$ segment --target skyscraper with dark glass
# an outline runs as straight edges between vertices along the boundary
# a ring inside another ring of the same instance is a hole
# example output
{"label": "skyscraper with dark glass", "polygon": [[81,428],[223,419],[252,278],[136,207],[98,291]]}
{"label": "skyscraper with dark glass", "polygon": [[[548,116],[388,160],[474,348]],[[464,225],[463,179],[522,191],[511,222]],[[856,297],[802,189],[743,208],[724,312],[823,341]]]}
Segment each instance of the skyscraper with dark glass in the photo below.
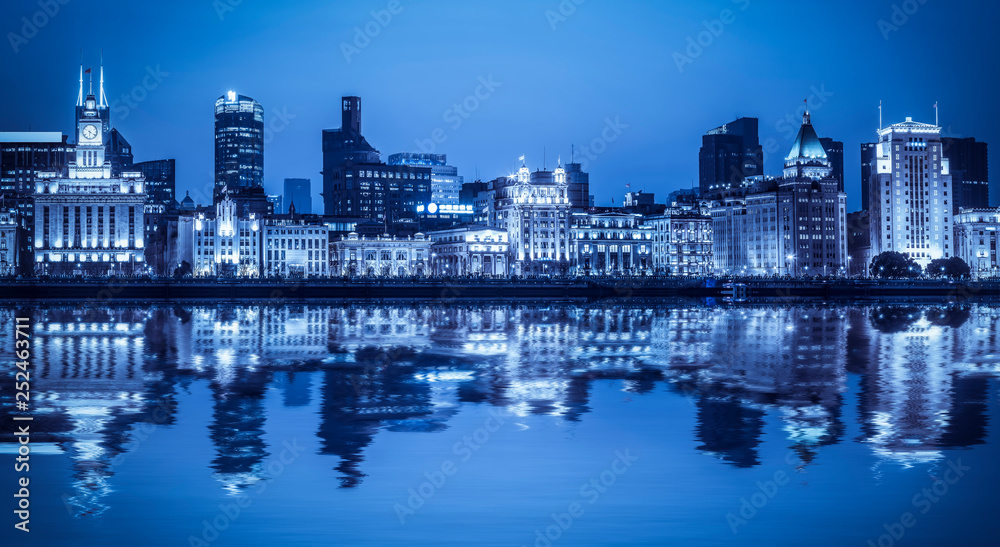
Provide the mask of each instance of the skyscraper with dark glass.
{"label": "skyscraper with dark glass", "polygon": [[252,98],[230,91],[215,102],[215,183],[214,200],[219,201],[223,193],[235,193],[248,189],[263,189],[263,172],[264,126],[262,106]]}
{"label": "skyscraper with dark glass", "polygon": [[941,137],[943,154],[950,162],[950,170],[953,178],[954,194],[954,213],[958,212],[960,208],[989,208],[988,152],[987,143],[983,142],[978,142],[972,137],[963,138]]}
{"label": "skyscraper with dark glass", "polygon": [[876,158],[877,150],[877,143],[861,143],[860,147],[861,157],[861,211],[870,211],[870,201],[869,190],[873,166]]}
{"label": "skyscraper with dark glass", "polygon": [[145,187],[147,195],[147,204],[163,205],[167,210],[173,208],[175,204],[176,167],[174,159],[165,159],[134,163],[131,170],[142,172],[145,176]]}
{"label": "skyscraper with dark glass", "polygon": [[763,149],[759,142],[757,118],[744,117],[711,130],[703,136],[703,143],[699,153],[699,188],[702,196],[719,193],[726,189],[740,187],[746,177],[763,175]]}
{"label": "skyscraper with dark glass", "polygon": [[818,139],[824,148],[832,168],[831,177],[838,179],[838,192],[844,192],[844,158],[843,151],[844,149],[843,142],[827,137]]}

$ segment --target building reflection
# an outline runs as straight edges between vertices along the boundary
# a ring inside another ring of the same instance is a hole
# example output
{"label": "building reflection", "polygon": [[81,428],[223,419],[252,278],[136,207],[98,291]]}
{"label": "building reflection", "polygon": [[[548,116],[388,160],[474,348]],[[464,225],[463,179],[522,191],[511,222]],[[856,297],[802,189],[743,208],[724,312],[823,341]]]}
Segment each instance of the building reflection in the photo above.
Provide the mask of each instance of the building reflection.
{"label": "building reflection", "polygon": [[[143,441],[142,430],[176,423],[178,394],[199,383],[212,395],[206,434],[214,449],[205,463],[225,490],[235,494],[268,477],[262,466],[274,455],[265,438],[270,400],[286,408],[314,408],[320,454],[335,459],[330,467],[344,487],[357,487],[365,478],[365,452],[379,433],[441,431],[464,404],[487,404],[519,414],[577,423],[593,412],[592,391],[596,381],[606,380],[635,397],[667,389],[690,399],[696,408],[691,429],[698,450],[736,467],[760,465],[759,449],[768,422],[780,425],[784,442],[807,465],[827,446],[844,441],[844,395],[856,374],[861,438],[880,459],[908,465],[940,459],[942,449],[982,444],[987,434],[988,380],[1000,373],[996,351],[998,310],[978,305],[873,307],[793,306],[714,307],[681,302],[668,307],[601,305],[479,305],[427,307],[408,305],[171,306],[100,309],[47,307],[30,310],[0,310],[0,342],[12,347],[14,315],[31,313],[34,336],[33,402],[39,442],[52,444],[72,459],[74,484],[66,503],[78,515],[100,514],[113,487],[116,466]],[[11,415],[11,401],[4,399],[3,413]]]}

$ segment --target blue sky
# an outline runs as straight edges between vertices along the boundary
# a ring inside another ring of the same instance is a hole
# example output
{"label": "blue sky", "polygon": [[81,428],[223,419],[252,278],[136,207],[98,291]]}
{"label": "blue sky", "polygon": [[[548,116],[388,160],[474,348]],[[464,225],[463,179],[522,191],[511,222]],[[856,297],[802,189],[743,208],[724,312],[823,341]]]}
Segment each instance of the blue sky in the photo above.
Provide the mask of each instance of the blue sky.
{"label": "blue sky", "polygon": [[[598,204],[620,203],[626,184],[664,195],[695,182],[701,134],[738,116],[759,117],[768,173],[776,175],[793,139],[803,99],[810,98],[817,133],[844,141],[849,210],[859,208],[859,144],[873,137],[882,99],[886,124],[908,117],[934,123],[934,101],[938,101],[945,135],[972,136],[996,146],[998,110],[995,87],[998,50],[991,40],[1000,4],[981,2],[851,0],[827,3],[743,0],[689,2],[580,0],[283,2],[212,0],[137,3],[63,0],[54,16],[41,16],[46,1],[5,1],[0,9],[0,67],[7,83],[1,90],[0,130],[47,130],[71,133],[81,47],[87,66],[96,66],[103,47],[107,93],[115,105],[111,120],[133,145],[137,161],[176,157],[179,193],[205,188],[213,178],[213,102],[229,89],[256,98],[264,107],[269,136],[265,148],[265,187],[277,194],[285,177],[312,178],[315,210],[320,211],[321,129],[340,127],[339,97],[362,96],[362,132],[383,154],[424,149],[444,153],[468,180],[509,174],[523,153],[532,168],[568,159],[573,144],[586,164]],[[21,18],[45,22],[33,34]],[[991,190],[993,204],[1000,202],[996,181]],[[1000,167],[991,159],[994,180]]]}

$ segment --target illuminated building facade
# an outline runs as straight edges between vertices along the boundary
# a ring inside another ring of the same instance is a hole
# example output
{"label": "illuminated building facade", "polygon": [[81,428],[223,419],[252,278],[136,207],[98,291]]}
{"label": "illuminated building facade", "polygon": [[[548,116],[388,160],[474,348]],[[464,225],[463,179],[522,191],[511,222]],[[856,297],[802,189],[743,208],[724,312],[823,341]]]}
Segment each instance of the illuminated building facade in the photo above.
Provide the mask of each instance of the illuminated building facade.
{"label": "illuminated building facade", "polygon": [[429,275],[432,241],[423,234],[418,233],[412,237],[399,237],[387,236],[365,237],[353,232],[344,237],[335,238],[330,244],[330,275],[337,276],[395,277],[424,276]]}
{"label": "illuminated building facade", "polygon": [[262,219],[254,213],[244,216],[238,214],[237,203],[226,193],[216,205],[214,214],[202,211],[195,214],[193,220],[190,224],[193,230],[191,247],[193,254],[192,268],[194,276],[220,276],[255,277],[260,275],[262,264]]}
{"label": "illuminated building facade", "polygon": [[954,255],[953,210],[954,191],[948,158],[944,155],[939,126],[916,122],[909,117],[904,121],[880,130],[873,170],[869,186],[869,201],[871,216],[871,244],[873,257],[885,251],[896,251],[907,255],[923,266],[937,258],[946,258]]}
{"label": "illuminated building facade", "polygon": [[15,215],[7,211],[0,211],[0,276],[11,276],[19,273],[19,256],[18,237],[19,227]]}
{"label": "illuminated building facade", "polygon": [[653,273],[652,251],[653,241],[653,226],[641,225],[641,214],[611,213],[572,213],[571,218],[571,238],[569,244],[574,270],[578,275],[646,275]]}
{"label": "illuminated building facade", "polygon": [[264,224],[264,266],[263,271],[266,276],[277,275],[288,277],[304,277],[327,276],[329,272],[329,231],[325,225],[310,224],[304,221],[269,219]]}
{"label": "illuminated building facade", "polygon": [[466,225],[430,232],[428,235],[433,243],[431,247],[431,267],[434,275],[487,276],[506,276],[510,274],[509,265],[509,257],[510,243],[506,231],[479,225]]}
{"label": "illuminated building facade", "polygon": [[1000,207],[991,209],[962,209],[954,218],[955,243],[956,249],[955,255],[965,261],[969,265],[973,278],[986,277],[995,277],[999,274],[997,256],[998,230],[1000,230]]}
{"label": "illuminated building facade", "polygon": [[508,232],[511,245],[512,273],[519,275],[566,274],[570,267],[570,216],[571,204],[568,197],[567,173],[560,164],[550,176],[533,180],[528,167],[523,164],[515,175],[493,181],[491,189],[487,191],[487,225]]}
{"label": "illuminated building facade", "polygon": [[846,241],[846,195],[838,190],[838,180],[832,176],[831,163],[811,123],[810,115],[807,111],[790,153],[785,157],[783,178],[756,180],[736,199],[715,200],[713,207],[713,237],[716,241],[716,271],[722,273],[761,275],[842,275],[846,273],[847,254]]}
{"label": "illuminated building facade", "polygon": [[264,134],[263,107],[252,98],[230,91],[215,101],[215,181],[214,202],[222,201],[222,194],[250,188],[263,188]]}
{"label": "illuminated building facade", "polygon": [[644,223],[652,228],[652,264],[654,272],[661,275],[684,276],[707,276],[713,274],[713,255],[712,218],[698,207],[689,208],[671,207],[662,214],[645,218]]}
{"label": "illuminated building facade", "polygon": [[144,270],[144,207],[146,196],[142,172],[123,172],[121,177],[112,177],[111,163],[106,158],[104,122],[101,118],[97,100],[91,92],[79,106],[78,134],[74,160],[69,161],[67,177],[55,172],[38,172],[36,178],[34,204],[34,242],[36,274],[107,273],[134,273]]}
{"label": "illuminated building facade", "polygon": [[446,154],[404,153],[399,153],[388,156],[388,165],[428,166],[431,170],[431,191],[430,202],[436,204],[440,207],[445,205],[456,206],[460,203],[459,196],[464,180],[462,176],[458,175],[457,167],[448,165]]}

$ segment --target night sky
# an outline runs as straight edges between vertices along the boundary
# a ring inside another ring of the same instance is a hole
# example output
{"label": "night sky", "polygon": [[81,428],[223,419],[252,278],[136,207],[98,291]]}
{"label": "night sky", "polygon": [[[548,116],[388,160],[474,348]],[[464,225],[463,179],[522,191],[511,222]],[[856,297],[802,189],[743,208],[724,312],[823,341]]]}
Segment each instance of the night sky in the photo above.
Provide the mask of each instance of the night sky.
{"label": "night sky", "polygon": [[[188,0],[165,2],[113,2],[66,0],[53,17],[44,16],[38,0],[5,0],[0,7],[0,70],[4,76],[0,131],[60,131],[72,135],[81,48],[96,74],[102,47],[113,123],[132,144],[136,161],[177,158],[179,197],[188,189],[201,203],[214,175],[213,101],[230,89],[258,100],[266,110],[265,185],[269,193],[280,193],[284,177],[312,178],[315,212],[321,211],[321,129],[340,127],[339,97],[362,96],[362,132],[384,154],[422,150],[417,143],[438,136],[432,151],[446,154],[466,180],[488,180],[514,171],[522,154],[532,169],[570,157],[571,144],[592,149],[584,160],[598,204],[620,203],[626,186],[656,192],[658,198],[696,183],[701,134],[738,116],[759,117],[768,174],[777,175],[800,122],[799,107],[809,97],[817,133],[844,141],[849,212],[860,208],[859,143],[873,139],[881,98],[886,125],[911,117],[932,124],[937,100],[946,136],[972,136],[991,144],[992,204],[1000,203],[996,77],[1000,49],[993,40],[1000,3],[932,0],[850,0],[834,2],[727,0],[693,2],[577,0],[278,2],[258,0]],[[47,22],[32,37],[21,17]],[[457,114],[453,105],[464,102],[474,108]],[[121,96],[143,97],[131,107]],[[689,47],[701,32],[702,50]]]}

